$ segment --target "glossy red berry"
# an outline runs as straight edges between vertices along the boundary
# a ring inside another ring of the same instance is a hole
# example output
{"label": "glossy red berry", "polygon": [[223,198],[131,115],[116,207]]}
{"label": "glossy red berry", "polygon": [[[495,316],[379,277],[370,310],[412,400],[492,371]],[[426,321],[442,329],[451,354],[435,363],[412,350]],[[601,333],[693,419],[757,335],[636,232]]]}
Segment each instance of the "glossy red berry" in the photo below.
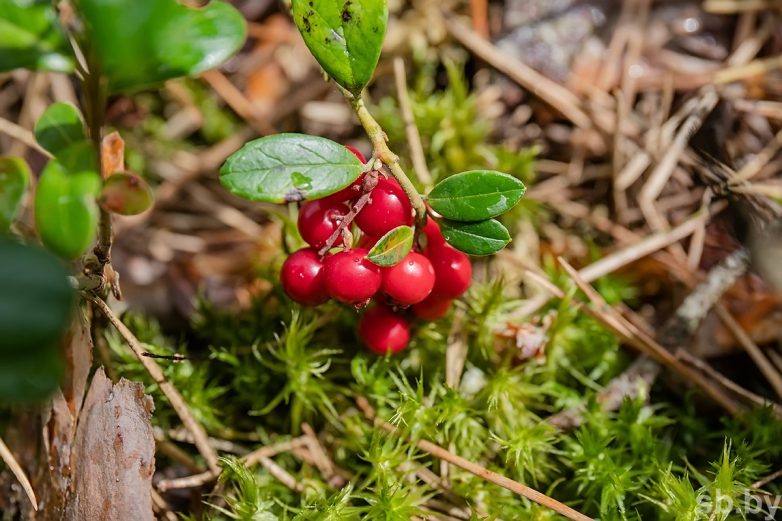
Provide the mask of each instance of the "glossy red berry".
{"label": "glossy red berry", "polygon": [[392,229],[402,225],[411,225],[413,221],[412,207],[405,193],[395,180],[381,178],[372,192],[370,200],[358,214],[355,220],[361,230],[371,236],[380,237]]}
{"label": "glossy red berry", "polygon": [[[361,195],[362,185],[365,174],[361,174],[357,180],[347,187],[322,199],[331,202],[345,202],[357,198]],[[345,148],[354,154],[362,163],[368,162],[363,154],[352,146],[345,145]]]}
{"label": "glossy red berry", "polygon": [[380,355],[384,355],[389,352],[398,353],[406,347],[410,338],[410,331],[407,321],[387,307],[382,305],[376,305],[368,310],[360,319],[358,327],[359,336],[363,343],[373,352]]}
{"label": "glossy red berry", "polygon": [[356,305],[362,304],[372,297],[380,288],[382,280],[380,268],[366,259],[367,249],[358,248],[352,250],[339,252],[326,258],[324,263],[325,281],[326,288],[331,297],[341,302]]}
{"label": "glossy red berry", "polygon": [[[302,237],[307,243],[316,248],[322,247],[338,226],[349,210],[345,204],[321,199],[304,203],[300,209],[298,219],[298,228]],[[342,243],[341,238],[336,241],[335,246],[340,246]]]}
{"label": "glossy red berry", "polygon": [[427,222],[423,229],[423,232],[427,239],[426,247],[429,248],[439,246],[445,244],[445,240],[438,223],[431,217],[427,217]]}
{"label": "glossy red berry", "polygon": [[415,304],[425,299],[432,291],[435,281],[435,272],[429,259],[420,253],[410,252],[403,260],[394,266],[383,269],[382,291],[388,295],[396,303],[405,306]]}
{"label": "glossy red berry", "polygon": [[472,269],[469,257],[460,251],[448,245],[444,245],[427,249],[426,254],[432,263],[436,276],[432,294],[444,298],[456,298],[462,295],[469,287],[471,283]]}
{"label": "glossy red berry", "polygon": [[419,303],[412,306],[413,313],[419,318],[430,321],[435,321],[444,317],[450,309],[453,300],[435,295],[431,295]]}
{"label": "glossy red berry", "polygon": [[324,265],[314,249],[305,248],[295,252],[288,257],[283,264],[280,275],[281,283],[284,291],[291,299],[301,304],[312,306],[322,304],[330,299],[325,284]]}

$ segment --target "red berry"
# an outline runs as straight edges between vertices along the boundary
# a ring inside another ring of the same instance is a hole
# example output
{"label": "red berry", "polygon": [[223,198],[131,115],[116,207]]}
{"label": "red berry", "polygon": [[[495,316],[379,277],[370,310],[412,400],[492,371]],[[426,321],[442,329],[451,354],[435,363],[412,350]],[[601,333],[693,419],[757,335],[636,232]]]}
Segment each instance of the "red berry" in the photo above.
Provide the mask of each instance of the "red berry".
{"label": "red berry", "polygon": [[290,255],[283,264],[280,275],[282,287],[285,292],[292,300],[305,305],[317,305],[322,304],[329,300],[329,296],[326,290],[323,263],[313,248],[303,248]]}
{"label": "red berry", "polygon": [[358,327],[359,336],[363,343],[373,352],[384,356],[387,352],[398,353],[406,347],[410,338],[409,326],[404,318],[396,314],[386,306],[376,305],[368,310],[360,319]]}
{"label": "red berry", "polygon": [[329,294],[340,302],[357,305],[364,303],[376,293],[380,287],[382,280],[380,268],[366,259],[367,249],[358,248],[352,250],[339,252],[326,258],[324,263],[325,285]]}
{"label": "red berry", "polygon": [[372,192],[370,200],[358,214],[355,220],[361,230],[371,236],[380,237],[392,229],[402,225],[411,225],[413,221],[412,208],[409,200],[397,181],[389,179],[381,178]]}
{"label": "red berry", "polygon": [[370,251],[379,239],[365,234],[361,236],[358,244],[359,248],[364,248]]}
{"label": "red berry", "polygon": [[443,245],[445,241],[438,223],[430,216],[429,216],[422,232],[427,236],[427,248],[429,248]]}
{"label": "red berry", "polygon": [[[362,185],[365,174],[361,174],[357,180],[347,187],[335,193],[323,198],[323,200],[331,202],[345,202],[359,197],[361,194]],[[362,163],[366,163],[367,161],[364,155],[359,151],[353,147],[345,144],[345,148],[354,154]]]}
{"label": "red berry", "polygon": [[401,305],[411,305],[422,301],[431,293],[435,282],[435,272],[429,259],[419,253],[410,252],[401,262],[391,267],[383,269],[383,275],[382,290],[397,303]]}
{"label": "red berry", "polygon": [[[337,228],[342,220],[349,211],[346,205],[338,202],[329,201],[325,199],[316,200],[308,202],[301,206],[298,218],[298,228],[302,237],[307,243],[316,248],[322,247]],[[335,246],[343,245],[340,237],[336,242]]]}
{"label": "red berry", "polygon": [[436,277],[432,295],[436,295],[442,298],[456,298],[462,295],[469,287],[471,283],[472,269],[468,256],[448,245],[444,245],[428,249],[426,253],[434,268]]}
{"label": "red berry", "polygon": [[364,165],[367,161],[364,155],[354,147],[353,147],[349,145],[344,145],[344,147],[355,155],[359,160]]}
{"label": "red berry", "polygon": [[431,295],[419,303],[412,306],[413,313],[419,318],[430,321],[435,321],[444,317],[450,309],[453,300],[440,297],[437,295]]}

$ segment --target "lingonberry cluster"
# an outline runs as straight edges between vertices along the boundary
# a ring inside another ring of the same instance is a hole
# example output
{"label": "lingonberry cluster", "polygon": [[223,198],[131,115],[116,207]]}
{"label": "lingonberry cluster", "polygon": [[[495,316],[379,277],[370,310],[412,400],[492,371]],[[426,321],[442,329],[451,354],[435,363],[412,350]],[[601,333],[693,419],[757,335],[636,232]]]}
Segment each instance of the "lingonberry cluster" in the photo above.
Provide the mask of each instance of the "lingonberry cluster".
{"label": "lingonberry cluster", "polygon": [[[470,286],[472,271],[470,260],[466,255],[447,244],[436,221],[429,217],[423,230],[424,246],[414,248],[396,266],[379,267],[367,259],[368,252],[383,235],[396,227],[413,224],[413,212],[408,198],[396,180],[380,177],[368,182],[365,174],[350,186],[325,198],[304,203],[300,209],[297,225],[301,236],[309,246],[292,253],[282,265],[281,280],[283,289],[291,299],[303,305],[317,306],[331,299],[359,308],[365,308],[374,297],[375,302],[360,319],[358,329],[359,337],[370,350],[379,354],[400,352],[410,340],[409,315],[431,321],[440,319],[448,312],[454,299],[460,297]],[[355,216],[354,222],[362,234],[356,248],[351,248],[352,234],[338,232],[341,224],[351,216]],[[365,164],[365,156],[351,147],[347,147]]]}

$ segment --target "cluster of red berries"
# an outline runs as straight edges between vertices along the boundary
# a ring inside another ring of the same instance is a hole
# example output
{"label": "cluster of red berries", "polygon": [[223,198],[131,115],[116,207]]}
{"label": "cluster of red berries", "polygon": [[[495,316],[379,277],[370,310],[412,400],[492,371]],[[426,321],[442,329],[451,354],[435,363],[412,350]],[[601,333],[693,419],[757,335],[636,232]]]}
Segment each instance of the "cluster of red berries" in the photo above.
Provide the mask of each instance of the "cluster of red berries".
{"label": "cluster of red berries", "polygon": [[[362,178],[343,190],[325,198],[305,203],[300,209],[297,225],[300,233],[309,246],[292,253],[283,264],[281,272],[282,288],[291,299],[304,305],[317,306],[332,299],[360,308],[366,306],[374,296],[377,302],[361,316],[358,329],[359,336],[369,349],[379,354],[400,352],[409,343],[410,333],[408,321],[403,314],[408,307],[416,317],[426,320],[441,319],[449,310],[452,302],[467,290],[471,281],[472,269],[469,259],[465,254],[446,244],[438,224],[430,217],[423,230],[427,245],[419,251],[412,250],[400,263],[390,267],[379,267],[367,259],[367,254],[380,237],[398,226],[413,224],[413,213],[409,200],[397,181],[380,177],[372,190],[368,200],[353,220],[363,234],[358,248],[350,248],[340,236],[333,246],[342,248],[339,252],[319,255],[319,250],[323,248],[350,211],[350,206],[361,197],[365,188]],[[365,158],[353,148],[347,147],[365,164]]]}

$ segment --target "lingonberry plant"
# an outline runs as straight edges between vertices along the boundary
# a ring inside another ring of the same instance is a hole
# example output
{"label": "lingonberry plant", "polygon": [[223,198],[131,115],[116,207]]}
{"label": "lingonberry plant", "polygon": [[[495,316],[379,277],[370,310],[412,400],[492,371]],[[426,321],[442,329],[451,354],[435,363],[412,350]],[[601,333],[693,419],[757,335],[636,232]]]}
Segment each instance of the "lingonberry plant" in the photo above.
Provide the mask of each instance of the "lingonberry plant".
{"label": "lingonberry plant", "polygon": [[48,160],[36,183],[33,204],[34,230],[18,214],[33,177],[24,159],[0,156],[0,355],[0,399],[43,399],[58,385],[63,365],[58,345],[72,320],[76,290],[87,299],[101,298],[110,292],[120,297],[118,278],[111,266],[112,214],[131,215],[143,212],[152,205],[152,192],[142,176],[124,170],[124,141],[105,127],[108,97],[146,88],[176,77],[196,74],[222,63],[240,48],[245,38],[245,20],[235,8],[219,0],[195,9],[174,0],[72,0],[60,2],[41,0],[0,0],[0,72],[23,68],[73,73],[81,96],[79,107],[69,103],[54,103],[45,110],[33,127],[38,150]]}
{"label": "lingonberry plant", "polygon": [[292,0],[292,12],[296,24],[308,48],[350,104],[373,146],[369,161],[360,152],[321,137],[298,134],[279,134],[251,141],[227,159],[220,172],[221,183],[234,194],[253,201],[299,204],[298,231],[308,246],[292,254],[283,265],[280,283],[290,299],[304,305],[319,305],[330,299],[362,309],[374,298],[378,302],[367,310],[359,322],[359,337],[375,353],[398,352],[408,344],[410,333],[407,317],[411,314],[425,320],[436,320],[446,315],[453,300],[461,296],[470,286],[472,270],[468,255],[490,255],[504,248],[510,240],[509,232],[494,218],[515,206],[526,191],[523,183],[511,175],[489,170],[473,170],[448,176],[422,196],[400,166],[399,157],[389,149],[384,131],[365,106],[363,91],[374,75],[384,37],[388,18],[386,1],[338,2],[326,0]]}

